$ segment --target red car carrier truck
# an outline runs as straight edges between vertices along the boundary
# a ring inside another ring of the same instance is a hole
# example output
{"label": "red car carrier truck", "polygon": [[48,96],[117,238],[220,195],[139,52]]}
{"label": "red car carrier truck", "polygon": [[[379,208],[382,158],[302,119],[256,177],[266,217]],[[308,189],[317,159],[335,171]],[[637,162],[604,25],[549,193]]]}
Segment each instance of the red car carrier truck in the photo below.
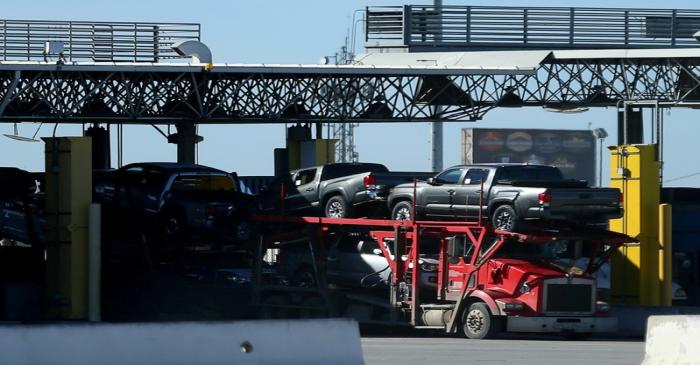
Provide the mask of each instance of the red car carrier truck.
{"label": "red car carrier truck", "polygon": [[[636,240],[623,234],[588,227],[584,230],[515,232],[500,231],[476,222],[352,219],[274,216],[255,217],[261,226],[257,248],[257,265],[254,269],[254,304],[260,305],[262,317],[288,317],[353,316],[363,323],[406,325],[417,328],[438,329],[451,333],[462,332],[466,337],[474,339],[491,338],[504,331],[518,332],[556,333],[574,337],[584,337],[593,333],[614,332],[617,327],[616,318],[608,316],[609,304],[598,300],[595,273],[618,247]],[[371,254],[384,258],[389,275],[385,288],[347,289],[329,282],[326,269],[329,263],[327,252],[353,232],[368,237],[377,244]],[[284,251],[300,245],[307,249],[312,263],[310,273],[314,277],[303,285],[286,282],[266,282],[261,271],[264,257],[275,267],[275,258],[284,258]],[[438,242],[431,254],[436,260],[429,261],[423,249],[423,242]]]}

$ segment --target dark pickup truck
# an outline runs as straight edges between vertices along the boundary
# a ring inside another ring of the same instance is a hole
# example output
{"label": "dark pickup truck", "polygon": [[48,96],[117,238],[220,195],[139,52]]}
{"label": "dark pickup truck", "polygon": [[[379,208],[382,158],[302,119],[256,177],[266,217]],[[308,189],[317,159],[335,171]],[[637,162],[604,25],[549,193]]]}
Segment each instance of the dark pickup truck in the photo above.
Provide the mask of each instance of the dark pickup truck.
{"label": "dark pickup truck", "polygon": [[386,211],[386,198],[390,187],[405,182],[411,181],[416,177],[425,178],[433,174],[402,172],[390,172],[384,165],[372,163],[335,163],[295,170],[271,183],[269,187],[258,195],[263,212],[279,212],[283,210],[288,213],[323,215],[334,218],[347,218],[379,213]]}
{"label": "dark pickup truck", "polygon": [[[481,164],[479,165],[464,165],[451,167],[425,182],[417,183],[415,191],[416,218],[463,220],[477,220],[479,216],[490,221],[494,228],[513,231],[523,227],[523,221],[540,221],[585,224],[596,224],[622,216],[622,193],[616,188],[588,188],[586,181],[566,180],[558,168],[550,166],[510,164]],[[392,219],[412,219],[414,188],[413,184],[403,184],[395,187],[387,199]]]}
{"label": "dark pickup truck", "polygon": [[43,193],[38,192],[39,182],[34,174],[13,167],[0,167],[0,246],[11,245],[19,243],[40,248],[45,241],[43,211],[45,201]]}
{"label": "dark pickup truck", "polygon": [[[233,176],[223,171],[204,166],[157,162],[159,163],[137,163],[126,165],[119,169],[94,174],[94,201],[103,205],[114,220],[125,225],[134,224],[146,229],[155,230],[165,238],[177,239],[196,236],[210,240],[240,242],[250,239],[253,232],[248,218],[253,206],[252,196],[239,192],[238,185]],[[114,229],[122,230],[126,227],[115,225]]]}

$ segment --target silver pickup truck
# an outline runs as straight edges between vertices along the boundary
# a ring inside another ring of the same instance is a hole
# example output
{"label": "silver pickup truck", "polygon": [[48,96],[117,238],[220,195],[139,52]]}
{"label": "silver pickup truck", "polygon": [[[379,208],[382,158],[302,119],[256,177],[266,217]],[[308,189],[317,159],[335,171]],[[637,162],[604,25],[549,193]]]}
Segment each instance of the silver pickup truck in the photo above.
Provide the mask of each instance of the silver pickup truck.
{"label": "silver pickup truck", "polygon": [[542,222],[568,224],[597,224],[622,216],[622,193],[616,188],[590,188],[585,181],[565,180],[560,170],[552,166],[512,164],[480,164],[478,165],[462,165],[451,167],[425,182],[417,183],[414,190],[414,184],[404,184],[396,186],[388,197],[388,203],[393,219],[412,219],[415,193],[416,218],[425,219],[476,220],[480,217],[498,229],[513,231],[524,227],[524,222]]}

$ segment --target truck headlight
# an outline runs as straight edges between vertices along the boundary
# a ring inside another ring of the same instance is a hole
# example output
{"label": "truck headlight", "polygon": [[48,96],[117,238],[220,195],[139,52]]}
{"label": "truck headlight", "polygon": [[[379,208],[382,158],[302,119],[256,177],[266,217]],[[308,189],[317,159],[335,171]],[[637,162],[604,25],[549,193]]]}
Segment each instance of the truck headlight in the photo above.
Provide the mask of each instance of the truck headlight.
{"label": "truck headlight", "polygon": [[524,304],[520,302],[508,302],[504,304],[504,310],[507,311],[520,311],[524,309]]}
{"label": "truck headlight", "polygon": [[600,301],[597,301],[596,304],[596,311],[599,312],[609,312],[610,308],[610,306],[608,303]]}

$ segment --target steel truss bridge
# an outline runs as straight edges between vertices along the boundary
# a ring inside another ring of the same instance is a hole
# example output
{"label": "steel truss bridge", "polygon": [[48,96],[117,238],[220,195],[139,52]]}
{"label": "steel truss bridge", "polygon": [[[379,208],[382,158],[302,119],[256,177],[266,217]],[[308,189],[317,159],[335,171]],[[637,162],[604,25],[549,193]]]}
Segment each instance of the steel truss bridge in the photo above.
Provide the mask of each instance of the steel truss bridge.
{"label": "steel truss bridge", "polygon": [[[540,61],[528,67],[508,70],[459,67],[396,67],[371,65],[307,66],[218,65],[208,71],[202,66],[187,64],[57,64],[33,62],[0,62],[0,122],[122,123],[144,124],[213,123],[350,122],[400,122],[478,120],[494,107],[545,106],[564,110],[584,106],[615,106],[621,101],[642,101],[655,100],[675,103],[680,106],[700,101],[700,49],[684,50],[646,50],[635,57],[614,57],[615,51],[589,52],[586,58],[578,51],[544,52]],[[499,57],[516,57],[522,53],[505,53]]]}
{"label": "steel truss bridge", "polygon": [[[678,106],[696,106],[700,100],[700,44],[692,36],[700,27],[700,10],[481,7],[465,6],[406,6],[398,7],[368,7],[364,13],[366,49],[405,53],[372,53],[356,57],[350,65],[250,65],[216,64],[211,68],[200,64],[159,62],[183,56],[168,48],[174,40],[199,39],[199,25],[183,23],[103,23],[0,20],[0,122],[116,123],[192,125],[202,123],[258,123],[307,122],[344,123],[478,120],[495,107],[542,106],[562,110],[594,106],[616,106],[622,101],[657,101]],[[59,56],[47,54],[50,45],[58,42]]]}

